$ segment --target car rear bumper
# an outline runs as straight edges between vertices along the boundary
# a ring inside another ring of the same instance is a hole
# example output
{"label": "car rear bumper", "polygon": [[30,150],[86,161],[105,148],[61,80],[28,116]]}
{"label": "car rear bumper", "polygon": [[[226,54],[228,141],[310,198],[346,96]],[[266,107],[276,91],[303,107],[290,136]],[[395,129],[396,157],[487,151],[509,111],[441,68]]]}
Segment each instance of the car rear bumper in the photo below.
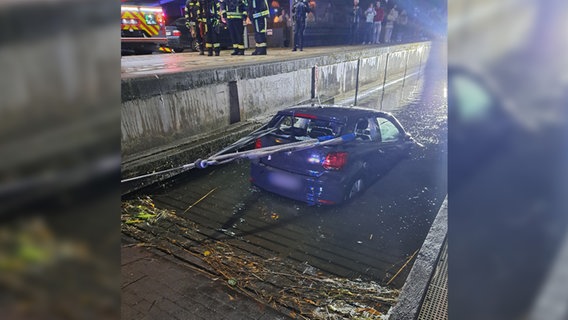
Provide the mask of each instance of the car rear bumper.
{"label": "car rear bumper", "polygon": [[297,174],[267,166],[263,164],[253,162],[251,165],[251,183],[264,190],[289,198],[307,203],[311,205],[318,205],[322,204],[326,205],[337,204],[343,202],[346,185],[345,180],[343,176],[334,172],[327,172],[320,176],[309,176]]}
{"label": "car rear bumper", "polygon": [[179,36],[174,38],[172,37],[173,38],[168,38],[167,42],[167,46],[171,48],[182,48],[182,47]]}
{"label": "car rear bumper", "polygon": [[149,38],[143,37],[121,37],[121,42],[124,43],[140,43],[161,44],[167,44],[168,40],[167,38],[163,37],[147,37]]}

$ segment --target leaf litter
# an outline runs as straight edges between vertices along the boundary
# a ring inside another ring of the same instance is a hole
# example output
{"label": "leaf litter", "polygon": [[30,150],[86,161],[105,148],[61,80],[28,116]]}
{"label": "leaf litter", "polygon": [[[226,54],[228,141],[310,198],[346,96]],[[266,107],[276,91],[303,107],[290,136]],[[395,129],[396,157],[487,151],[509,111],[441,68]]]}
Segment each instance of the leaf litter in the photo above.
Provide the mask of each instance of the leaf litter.
{"label": "leaf litter", "polygon": [[[397,303],[399,290],[383,286],[373,281],[342,278],[324,272],[306,263],[295,263],[277,256],[265,256],[242,249],[243,240],[235,238],[219,240],[209,238],[187,251],[207,264],[229,287],[282,312],[286,311],[289,317],[300,319],[388,319],[388,310]],[[149,196],[133,200],[123,201],[121,218],[123,232],[139,239],[141,230],[135,227],[139,226],[176,223],[181,218],[172,210],[158,208]],[[169,245],[181,245],[176,239],[169,239]],[[146,242],[151,242],[154,235],[144,237]],[[169,247],[161,249],[169,251]],[[164,244],[156,244],[157,247]]]}

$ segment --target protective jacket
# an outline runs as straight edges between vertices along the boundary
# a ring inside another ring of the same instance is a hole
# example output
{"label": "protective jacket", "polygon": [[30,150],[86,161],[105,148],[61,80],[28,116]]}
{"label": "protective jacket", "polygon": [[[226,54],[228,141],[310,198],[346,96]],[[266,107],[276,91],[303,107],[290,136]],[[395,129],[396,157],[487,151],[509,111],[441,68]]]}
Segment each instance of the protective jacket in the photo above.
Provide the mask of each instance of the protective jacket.
{"label": "protective jacket", "polygon": [[221,25],[220,6],[219,2],[212,0],[203,0],[204,4],[204,11],[207,29],[205,39],[205,46],[208,50],[208,55],[211,56],[214,49],[215,55],[219,55],[220,49],[219,34],[223,26]]}
{"label": "protective jacket", "polygon": [[247,0],[219,0],[220,8],[222,14],[225,19],[242,19],[246,18],[247,12]]}
{"label": "protective jacket", "polygon": [[221,16],[226,20],[234,51],[233,51],[232,55],[244,55],[244,30],[243,21],[247,16],[247,0],[219,0]]}
{"label": "protective jacket", "polygon": [[270,13],[268,5],[267,0],[248,0],[248,13],[254,26],[255,34],[256,49],[253,55],[262,55],[266,54],[266,46],[267,48],[266,35],[267,17],[269,17]]}
{"label": "protective jacket", "polygon": [[186,26],[189,30],[192,37],[196,41],[199,50],[202,55],[203,53],[204,43],[204,39],[206,32],[206,22],[205,15],[203,10],[204,4],[204,0],[186,0],[185,11]]}

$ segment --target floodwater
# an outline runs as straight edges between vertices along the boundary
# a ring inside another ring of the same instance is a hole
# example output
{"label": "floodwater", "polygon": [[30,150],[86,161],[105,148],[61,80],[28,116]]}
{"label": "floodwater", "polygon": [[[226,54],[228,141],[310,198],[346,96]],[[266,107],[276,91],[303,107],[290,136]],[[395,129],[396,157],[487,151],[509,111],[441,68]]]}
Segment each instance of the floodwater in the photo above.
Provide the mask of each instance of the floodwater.
{"label": "floodwater", "polygon": [[[444,58],[439,56],[419,74],[406,79],[403,85],[384,91],[378,90],[359,99],[358,105],[392,112],[409,132],[425,147],[416,147],[409,157],[404,159],[352,201],[339,206],[316,207],[252,188],[249,182],[249,162],[242,161],[188,173],[150,192],[157,205],[176,210],[177,215],[196,224],[202,233],[213,239],[238,239],[276,257],[305,265],[316,270],[351,279],[371,280],[383,284],[389,282],[410,256],[420,248],[447,193],[446,160],[447,107],[445,94],[446,76]],[[410,263],[390,284],[397,289],[401,287],[410,268]],[[437,53],[434,47],[432,55]]]}

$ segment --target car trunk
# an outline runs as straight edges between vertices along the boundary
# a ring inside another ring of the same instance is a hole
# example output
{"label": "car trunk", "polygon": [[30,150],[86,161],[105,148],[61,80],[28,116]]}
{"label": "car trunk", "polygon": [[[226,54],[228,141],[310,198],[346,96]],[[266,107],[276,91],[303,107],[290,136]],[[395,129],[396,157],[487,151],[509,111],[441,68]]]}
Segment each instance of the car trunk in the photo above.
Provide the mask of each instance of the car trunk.
{"label": "car trunk", "polygon": [[[266,157],[261,158],[260,162],[268,166],[294,173],[310,176],[318,176],[325,171],[323,165],[322,165],[329,151],[329,147],[318,146],[296,151],[290,151],[278,152]],[[293,138],[270,135],[262,139],[263,146],[270,146],[299,141]]]}

